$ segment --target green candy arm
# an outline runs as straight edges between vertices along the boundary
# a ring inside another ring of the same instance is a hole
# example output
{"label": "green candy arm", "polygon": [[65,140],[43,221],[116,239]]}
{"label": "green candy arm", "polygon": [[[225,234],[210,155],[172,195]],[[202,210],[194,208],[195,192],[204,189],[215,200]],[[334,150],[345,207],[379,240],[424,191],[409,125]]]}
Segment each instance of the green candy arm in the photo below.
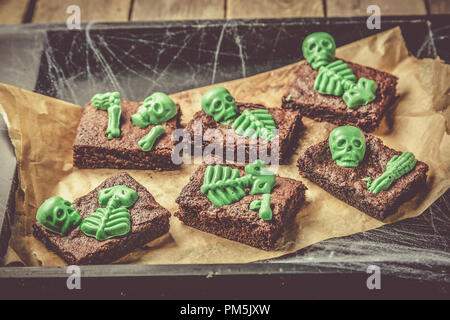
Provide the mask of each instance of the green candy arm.
{"label": "green candy arm", "polygon": [[259,199],[255,199],[257,200],[254,200],[250,203],[249,208],[251,210],[255,211],[260,209],[261,207],[261,200]]}
{"label": "green candy arm", "polygon": [[389,188],[393,182],[412,170],[416,166],[417,160],[411,152],[403,152],[400,156],[396,155],[392,157],[389,161],[386,166],[386,171],[379,177],[372,182],[370,177],[362,179],[367,182],[367,188],[371,193],[377,194],[380,192]]}
{"label": "green candy arm", "polygon": [[379,177],[372,182],[368,188],[369,191],[375,194],[377,194],[382,191],[388,189],[394,180],[394,178],[391,171],[386,171]]}
{"label": "green candy arm", "polygon": [[158,138],[159,137],[165,132],[163,127],[160,125],[153,127],[148,134],[143,137],[144,138],[140,139],[138,143],[142,150],[146,152],[146,151],[150,151],[153,148],[154,144]]}
{"label": "green candy arm", "polygon": [[108,136],[108,140],[109,139],[115,138],[120,136],[120,126],[121,110],[121,106],[119,105],[114,105],[108,108],[108,124],[106,132]]}
{"label": "green candy arm", "polygon": [[272,220],[272,212],[270,204],[271,199],[271,195],[269,194],[263,194],[261,198],[261,206],[259,210],[259,214],[260,218],[266,221],[271,220]]}

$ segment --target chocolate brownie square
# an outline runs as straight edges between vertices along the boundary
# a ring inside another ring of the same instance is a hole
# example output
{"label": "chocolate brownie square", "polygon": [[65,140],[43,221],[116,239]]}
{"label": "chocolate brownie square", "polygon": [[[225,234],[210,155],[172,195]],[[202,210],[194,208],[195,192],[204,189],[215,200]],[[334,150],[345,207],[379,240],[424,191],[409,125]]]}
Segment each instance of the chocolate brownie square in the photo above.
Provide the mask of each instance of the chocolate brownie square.
{"label": "chocolate brownie square", "polygon": [[[203,183],[204,175],[207,165],[203,164],[195,172],[186,186],[182,190],[176,201],[179,205],[179,211],[175,213],[176,217],[188,226],[232,240],[265,250],[270,250],[274,249],[283,232],[288,229],[304,201],[306,187],[299,181],[292,179],[276,176],[276,184],[271,193],[271,206],[273,213],[272,220],[264,220],[260,218],[258,212],[249,209],[249,205],[253,200],[260,199],[262,195],[246,195],[237,202],[217,208],[200,190]],[[242,166],[228,165],[233,169],[238,168],[242,176],[244,171]]]}
{"label": "chocolate brownie square", "polygon": [[[228,154],[234,155],[231,160],[229,156],[226,160],[242,163],[249,163],[250,146],[256,146],[257,153],[259,156],[259,148],[264,147],[268,150],[263,153],[269,157],[275,157],[276,153],[272,155],[272,143],[269,141],[262,141],[262,139],[255,139],[245,138],[236,133],[232,128],[231,124],[225,125],[217,122],[203,111],[197,111],[185,129],[192,138],[192,145],[194,148],[194,142],[203,139],[202,148],[203,152],[209,145],[217,144],[219,150],[223,150],[223,158]],[[283,164],[288,162],[294,148],[296,148],[303,125],[300,112],[292,110],[284,110],[280,108],[266,108],[265,106],[257,104],[243,103],[236,102],[239,114],[246,109],[252,110],[261,109],[267,109],[272,116],[278,130],[278,147],[273,147],[274,152],[278,152],[279,162]],[[221,141],[216,141],[214,135],[209,135],[206,130],[214,130],[218,130],[223,138]],[[245,154],[245,162],[238,158],[238,150],[244,150]],[[233,142],[227,145],[227,139]],[[227,130],[229,135],[227,137]]]}
{"label": "chocolate brownie square", "polygon": [[66,261],[70,265],[103,264],[110,263],[139,247],[165,234],[169,231],[169,220],[170,214],[168,210],[159,205],[145,187],[140,184],[126,173],[119,173],[119,174],[106,180],[91,192],[77,199],[73,203],[74,207],[82,217],[84,219],[88,217],[99,207],[98,198],[98,191],[102,189],[118,185],[123,185],[138,192],[138,198],[134,205],[128,208],[131,218],[131,229],[129,233],[123,236],[113,238],[103,241],[99,241],[95,238],[86,236],[78,227],[65,237],[59,235],[48,231],[37,221],[33,226],[34,232],[34,236],[45,244],[47,248],[53,251]]}
{"label": "chocolate brownie square", "polygon": [[375,100],[364,106],[360,106],[353,108],[349,108],[341,97],[330,95],[323,95],[314,89],[314,83],[318,74],[318,70],[313,70],[306,61],[298,66],[293,72],[296,74],[296,78],[282,99],[282,108],[289,110],[299,110],[303,116],[307,117],[320,122],[324,121],[332,123],[340,126],[345,125],[352,125],[358,127],[366,132],[372,132],[377,128],[384,114],[391,104],[395,101],[396,93],[397,77],[391,74],[358,64],[345,61],[352,70],[358,79],[364,77],[377,83],[378,87]]}
{"label": "chocolate brownie square", "polygon": [[137,142],[146,135],[155,125],[150,125],[145,129],[135,126],[131,121],[131,116],[136,113],[137,109],[141,104],[137,102],[125,101],[121,101],[122,110],[120,127],[121,133],[118,138],[108,139],[106,134],[106,130],[108,123],[108,113],[102,110],[98,110],[93,107],[92,102],[88,103],[84,108],[83,114],[77,131],[77,135],[73,147],[73,165],[79,168],[104,168],[127,169],[149,169],[161,171],[166,170],[176,170],[180,166],[173,163],[171,157],[175,144],[172,140],[172,135],[175,130],[180,127],[180,119],[181,113],[180,108],[177,104],[177,115],[168,121],[161,124],[165,131],[156,141],[151,151],[143,152]]}
{"label": "chocolate brownie square", "polygon": [[339,199],[373,217],[379,220],[383,220],[396,211],[401,204],[407,201],[425,187],[428,167],[425,163],[418,161],[412,170],[393,182],[388,189],[375,194],[367,190],[367,183],[361,179],[368,177],[376,180],[386,169],[386,165],[393,156],[402,154],[386,146],[379,138],[366,134],[366,150],[363,161],[355,168],[346,168],[336,165],[332,158],[328,140],[323,141],[316,145],[310,147],[299,157],[297,165],[302,176],[309,179]]}

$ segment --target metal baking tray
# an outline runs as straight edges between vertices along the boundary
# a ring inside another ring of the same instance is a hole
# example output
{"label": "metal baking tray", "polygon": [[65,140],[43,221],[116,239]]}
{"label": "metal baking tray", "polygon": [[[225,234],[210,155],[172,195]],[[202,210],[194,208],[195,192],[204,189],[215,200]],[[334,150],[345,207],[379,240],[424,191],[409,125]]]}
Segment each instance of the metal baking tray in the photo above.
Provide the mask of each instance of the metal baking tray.
{"label": "metal baking tray", "polygon": [[[366,17],[344,18],[308,18],[273,20],[234,20],[125,23],[93,23],[82,25],[82,30],[67,30],[64,25],[21,25],[0,27],[0,81],[83,106],[95,93],[110,90],[119,90],[125,99],[140,101],[152,91],[175,92],[253,75],[290,64],[302,59],[300,47],[301,40],[309,33],[323,30],[332,33],[338,46],[399,26],[411,54],[419,58],[434,58],[438,56],[447,63],[450,63],[449,40],[450,30],[449,15],[436,16],[382,17],[380,30],[366,28]],[[366,288],[367,268],[371,265],[379,265],[385,280],[384,296],[440,297],[450,292],[450,260],[449,249],[450,228],[449,191],[421,216],[343,238],[327,240],[280,258],[246,264],[214,265],[110,265],[81,267],[84,291],[70,294],[92,297],[140,297],[167,298],[171,297],[208,298],[269,298],[276,294],[278,298],[323,297],[362,297],[373,293]],[[65,267],[28,267],[15,265],[0,267],[0,297],[33,296],[46,292],[50,298],[69,292],[65,284],[68,276]],[[4,123],[0,118],[0,257],[5,254],[10,236],[10,225],[14,217],[14,193],[17,187],[16,162]]]}

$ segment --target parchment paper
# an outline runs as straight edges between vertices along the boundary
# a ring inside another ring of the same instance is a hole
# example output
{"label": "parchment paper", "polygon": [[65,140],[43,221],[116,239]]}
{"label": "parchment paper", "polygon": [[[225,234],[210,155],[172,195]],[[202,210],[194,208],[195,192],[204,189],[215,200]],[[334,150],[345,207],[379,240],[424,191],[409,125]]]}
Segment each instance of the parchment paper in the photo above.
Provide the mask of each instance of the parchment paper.
{"label": "parchment paper", "polygon": [[[19,257],[26,265],[35,266],[65,265],[63,261],[47,249],[31,235],[37,209],[44,200],[53,195],[59,195],[71,201],[89,192],[104,180],[120,171],[111,169],[81,170],[72,167],[72,145],[82,111],[81,107],[6,85],[0,85],[0,111],[6,120],[19,164],[20,188],[16,195],[17,211],[12,222],[12,234],[5,264],[15,261]],[[409,55],[398,27],[385,32],[342,47],[337,50],[338,57],[389,72],[399,77],[398,92],[401,98],[384,118],[381,125],[374,134],[382,138],[385,144],[395,149],[413,152],[419,160],[426,162],[430,167],[427,190],[402,206],[397,213],[384,222],[389,223],[419,215],[450,187],[449,99],[450,67],[437,59],[427,59],[419,60]],[[297,216],[295,222],[285,235],[287,243],[282,250],[269,252],[217,237],[185,226],[175,218],[171,218],[170,233],[121,259],[118,263],[163,264],[242,263],[277,257],[329,238],[344,236],[378,227],[383,224],[338,200],[317,186],[300,177],[295,164],[299,153],[311,145],[325,139],[335,125],[320,123],[304,118],[306,129],[299,140],[299,146],[288,165],[280,166],[279,175],[301,180],[307,185],[306,202]],[[280,107],[282,97],[291,81],[294,64],[262,74],[221,84],[230,90],[238,101],[260,103],[273,107]],[[151,192],[159,203],[173,213],[177,208],[175,199],[198,165],[184,165],[180,171],[158,173],[150,171],[126,170]],[[172,98],[182,106],[184,125],[199,110],[201,96],[209,87],[173,94]]]}

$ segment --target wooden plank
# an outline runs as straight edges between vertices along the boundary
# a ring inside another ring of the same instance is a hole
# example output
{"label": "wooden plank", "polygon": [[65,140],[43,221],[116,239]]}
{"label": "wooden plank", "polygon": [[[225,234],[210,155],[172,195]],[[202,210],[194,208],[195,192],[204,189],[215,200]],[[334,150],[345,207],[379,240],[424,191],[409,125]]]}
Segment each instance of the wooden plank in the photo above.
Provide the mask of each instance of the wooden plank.
{"label": "wooden plank", "polygon": [[227,0],[227,8],[226,17],[231,19],[234,18],[281,18],[304,17],[324,17],[324,12],[322,1],[316,0],[260,0],[256,1],[252,0]]}
{"label": "wooden plank", "polygon": [[28,7],[29,0],[0,0],[0,24],[18,24],[22,23],[25,14]]}
{"label": "wooden plank", "polygon": [[131,21],[147,21],[170,20],[193,20],[216,19],[223,19],[225,16],[224,0],[154,0],[135,0],[131,17]]}
{"label": "wooden plank", "polygon": [[32,23],[65,23],[70,15],[66,11],[69,6],[76,5],[80,7],[80,14],[81,22],[98,21],[119,22],[124,21],[128,21],[131,0],[38,0],[33,16]]}
{"label": "wooden plank", "polygon": [[381,16],[386,15],[426,15],[427,13],[424,0],[405,0],[401,1],[383,0],[379,0],[375,1],[371,0],[326,0],[327,14],[328,17],[338,17],[361,16],[367,16],[367,6],[375,4],[380,6]]}
{"label": "wooden plank", "polygon": [[450,14],[450,0],[428,0],[429,2],[430,13],[433,14]]}

